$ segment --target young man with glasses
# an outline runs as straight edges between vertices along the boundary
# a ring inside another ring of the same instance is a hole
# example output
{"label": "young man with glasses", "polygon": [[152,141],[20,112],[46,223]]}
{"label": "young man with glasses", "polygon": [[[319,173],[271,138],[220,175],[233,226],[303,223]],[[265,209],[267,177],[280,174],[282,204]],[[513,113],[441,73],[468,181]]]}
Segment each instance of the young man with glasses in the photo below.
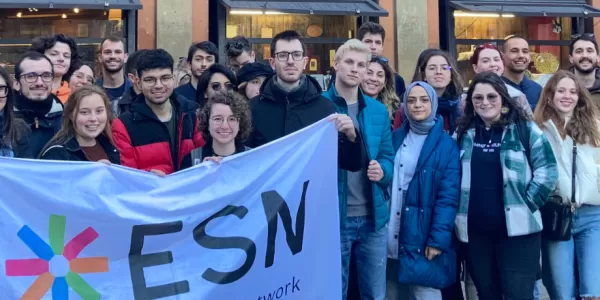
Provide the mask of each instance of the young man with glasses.
{"label": "young man with glasses", "polygon": [[304,128],[329,116],[331,121],[335,122],[339,135],[338,160],[341,168],[351,171],[359,171],[362,167],[362,159],[365,154],[361,137],[350,118],[343,114],[337,114],[333,103],[321,95],[322,90],[319,84],[313,77],[302,74],[308,61],[302,38],[296,31],[285,31],[276,35],[271,42],[272,57],[270,59],[271,66],[275,71],[276,75],[269,78],[261,87],[259,95],[250,100],[252,115],[253,130],[247,142],[247,146],[254,148],[270,142]]}
{"label": "young man with glasses", "polygon": [[51,93],[53,84],[54,75],[52,61],[42,53],[32,51],[25,53],[15,66],[15,77],[14,88],[16,92],[15,111],[15,117],[23,119],[29,126],[31,130],[31,135],[29,143],[30,150],[33,157],[38,157],[39,153],[49,140],[58,132],[61,127],[63,108],[61,101],[53,94]]}
{"label": "young man with glasses", "polygon": [[593,33],[586,33],[584,34],[577,34],[572,36],[570,46],[570,62],[574,65],[571,70],[589,91],[594,99],[596,104],[600,105],[600,74],[598,64],[599,59],[598,44]]}
{"label": "young man with glasses", "polygon": [[198,121],[196,117],[197,104],[173,93],[174,84],[173,69],[174,62],[172,57],[163,49],[153,49],[140,54],[137,64],[137,76],[140,80],[136,83],[141,93],[133,102],[129,111],[121,115],[112,124],[114,141],[121,154],[121,165],[152,172],[160,176],[164,176],[182,169],[182,159],[194,149],[205,144],[198,130]]}

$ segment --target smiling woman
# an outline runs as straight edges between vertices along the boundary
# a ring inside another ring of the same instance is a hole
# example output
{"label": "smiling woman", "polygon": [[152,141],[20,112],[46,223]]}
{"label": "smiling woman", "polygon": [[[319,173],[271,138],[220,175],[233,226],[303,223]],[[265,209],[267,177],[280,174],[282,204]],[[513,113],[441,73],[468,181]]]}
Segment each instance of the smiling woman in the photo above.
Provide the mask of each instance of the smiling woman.
{"label": "smiling woman", "polygon": [[69,100],[65,106],[63,122],[60,130],[48,143],[41,152],[40,158],[51,160],[86,161],[94,161],[106,163],[113,163],[120,164],[120,160],[119,153],[113,143],[110,123],[113,118],[113,114],[110,108],[108,98],[103,89],[97,86],[91,85],[82,87],[70,95]]}

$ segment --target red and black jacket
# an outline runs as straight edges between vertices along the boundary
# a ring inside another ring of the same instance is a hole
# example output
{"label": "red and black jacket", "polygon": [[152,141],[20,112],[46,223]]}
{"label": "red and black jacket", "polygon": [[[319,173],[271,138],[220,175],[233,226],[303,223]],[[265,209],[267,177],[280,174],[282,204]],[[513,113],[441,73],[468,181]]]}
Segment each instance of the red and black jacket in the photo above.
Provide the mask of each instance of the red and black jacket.
{"label": "red and black jacket", "polygon": [[171,151],[169,131],[165,124],[161,122],[146,103],[143,95],[138,95],[133,102],[129,111],[124,113],[114,120],[112,126],[114,143],[121,153],[121,164],[128,167],[148,171],[153,169],[162,171],[168,175],[181,169],[182,161],[193,149],[203,146],[204,141],[198,129],[198,120],[196,114],[197,104],[183,97],[173,94],[170,99],[175,110],[173,115],[176,119],[177,126],[178,144],[174,146],[178,155],[172,155]]}

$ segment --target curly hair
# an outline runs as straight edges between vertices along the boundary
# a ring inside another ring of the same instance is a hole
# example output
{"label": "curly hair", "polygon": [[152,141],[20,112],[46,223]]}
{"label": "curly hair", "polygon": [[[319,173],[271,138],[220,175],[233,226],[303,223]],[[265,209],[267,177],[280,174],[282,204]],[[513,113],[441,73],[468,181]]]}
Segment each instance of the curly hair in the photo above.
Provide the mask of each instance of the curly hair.
{"label": "curly hair", "polygon": [[[564,70],[560,70],[553,75],[545,86],[535,110],[534,119],[540,128],[545,129],[544,123],[549,120],[552,120],[563,139],[568,135],[579,144],[589,144],[595,147],[600,147],[600,131],[598,127],[592,124],[597,124],[600,119],[600,112],[596,103],[594,103],[588,89],[583,86],[573,73]],[[559,115],[552,101],[556,92],[559,82],[566,78],[571,79],[575,84],[578,96],[577,102],[570,120],[565,125],[565,119]]]}
{"label": "curly hair", "polygon": [[239,122],[239,132],[235,138],[236,142],[244,142],[250,135],[252,128],[250,107],[246,98],[237,92],[233,91],[222,91],[217,93],[211,97],[200,111],[198,115],[199,121],[199,128],[205,140],[213,139],[212,138],[209,131],[209,121],[211,116],[212,106],[214,104],[222,104],[230,107],[234,116],[238,118]]}
{"label": "curly hair", "polygon": [[465,101],[464,117],[463,115],[457,122],[458,131],[457,129],[458,136],[462,136],[467,130],[474,127],[479,116],[476,115],[472,99],[475,87],[479,84],[486,84],[491,85],[494,90],[500,95],[502,106],[507,108],[508,110],[507,114],[502,114],[498,124],[504,125],[515,124],[520,121],[529,121],[531,119],[522,107],[515,100],[510,97],[505,84],[501,77],[492,72],[483,72],[476,75],[473,79],[469,87]]}
{"label": "curly hair", "polygon": [[56,35],[45,37],[37,37],[32,40],[32,43],[28,50],[29,51],[34,51],[39,53],[44,54],[46,50],[50,49],[55,46],[57,42],[63,43],[68,45],[70,49],[71,53],[70,60],[71,60],[71,64],[69,69],[65,75],[63,75],[63,80],[68,80],[72,74],[75,70],[72,62],[83,59],[79,52],[77,44],[74,39],[65,35],[61,34],[56,34]]}

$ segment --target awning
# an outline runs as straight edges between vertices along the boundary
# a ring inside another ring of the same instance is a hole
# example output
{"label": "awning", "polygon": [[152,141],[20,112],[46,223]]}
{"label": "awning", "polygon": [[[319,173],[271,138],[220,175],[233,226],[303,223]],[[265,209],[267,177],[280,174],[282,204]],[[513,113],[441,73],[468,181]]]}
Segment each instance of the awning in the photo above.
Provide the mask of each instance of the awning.
{"label": "awning", "polygon": [[513,14],[516,16],[537,16],[560,17],[600,17],[600,10],[587,4],[585,0],[532,0],[528,1],[520,0],[450,0],[451,6],[458,10],[471,12],[486,13],[496,13]]}
{"label": "awning", "polygon": [[142,9],[141,0],[17,0],[0,0],[0,8],[39,8],[70,9],[74,8],[85,9],[114,9],[133,10]]}
{"label": "awning", "polygon": [[320,1],[308,0],[267,0],[220,0],[224,6],[232,10],[252,13],[262,11],[266,14],[273,13],[307,14],[322,15],[344,15],[367,16],[379,16],[383,17],[388,16],[388,12],[371,0],[324,0]]}

